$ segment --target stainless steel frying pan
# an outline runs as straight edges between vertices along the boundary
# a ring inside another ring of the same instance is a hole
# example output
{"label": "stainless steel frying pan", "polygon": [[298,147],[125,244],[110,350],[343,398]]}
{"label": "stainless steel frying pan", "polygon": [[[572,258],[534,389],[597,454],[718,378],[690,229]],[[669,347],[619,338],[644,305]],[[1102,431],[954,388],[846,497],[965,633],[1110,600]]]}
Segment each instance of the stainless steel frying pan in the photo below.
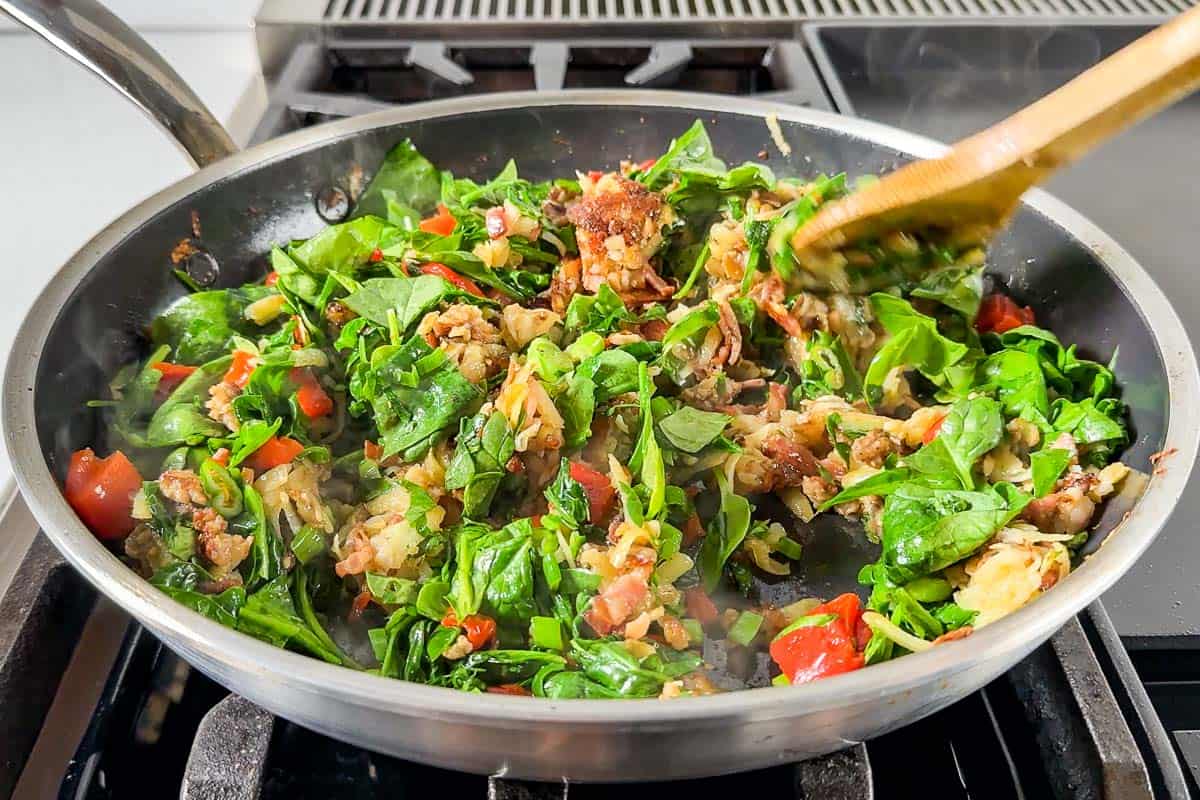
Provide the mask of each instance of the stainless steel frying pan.
{"label": "stainless steel frying pan", "polygon": [[[1118,245],[1075,212],[1041,192],[1034,192],[994,251],[991,273],[1047,324],[1090,356],[1107,359],[1119,344],[1118,369],[1136,436],[1124,460],[1153,475],[1136,505],[1110,507],[1101,520],[1084,564],[1043,598],[960,642],[798,688],[765,688],[679,701],[557,701],[464,693],[361,674],[268,646],[179,606],[143,581],[89,533],[62,498],[58,484],[71,450],[101,440],[100,416],[84,402],[101,394],[107,375],[142,351],[138,330],[182,292],[169,270],[168,254],[199,217],[204,235],[198,243],[220,269],[217,285],[236,285],[264,273],[261,256],[272,242],[311,235],[324,224],[313,209],[316,194],[378,164],[389,147],[407,135],[436,163],[478,178],[511,156],[535,180],[657,154],[697,117],[704,119],[723,157],[749,160],[772,142],[763,118],[775,113],[795,155],[770,162],[780,174],[877,173],[907,159],[938,154],[942,145],[879,124],[760,102],[701,95],[623,91],[508,94],[420,104],[311,128],[240,153],[180,78],[136,35],[91,0],[0,0],[3,8],[114,85],[164,125],[203,168],[124,214],[80,250],[53,278],[26,317],[9,360],[3,391],[4,438],[21,489],[47,534],[79,571],[176,651],[219,682],[286,718],[370,749],[447,767],[528,778],[619,781],[690,777],[756,768],[824,753],[910,723],[955,701],[1003,673],[1118,579],[1150,544],[1180,497],[1197,454],[1200,388],[1195,357],[1179,320],[1153,281]],[[858,533],[819,525],[804,529],[806,560],[791,581],[758,588],[764,600],[853,589],[856,568],[875,554]],[[1148,456],[1165,448],[1176,448],[1155,472]]]}

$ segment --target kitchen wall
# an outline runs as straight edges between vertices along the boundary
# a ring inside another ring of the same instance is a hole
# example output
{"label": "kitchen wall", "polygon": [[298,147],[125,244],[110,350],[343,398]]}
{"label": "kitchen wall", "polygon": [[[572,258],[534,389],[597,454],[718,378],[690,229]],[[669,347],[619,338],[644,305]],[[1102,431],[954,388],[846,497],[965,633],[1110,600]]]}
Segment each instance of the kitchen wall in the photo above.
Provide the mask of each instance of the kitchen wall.
{"label": "kitchen wall", "polygon": [[[13,337],[31,301],[61,264],[103,226],[140,200],[187,174],[193,168],[167,135],[109,87],[0,14],[0,187],[0,337],[0,366],[6,361]],[[251,24],[259,0],[173,0],[167,3],[144,0],[108,0],[109,7],[143,33],[195,90],[239,142],[246,142],[266,103]],[[0,502],[6,497],[10,482],[7,461],[0,455]]]}

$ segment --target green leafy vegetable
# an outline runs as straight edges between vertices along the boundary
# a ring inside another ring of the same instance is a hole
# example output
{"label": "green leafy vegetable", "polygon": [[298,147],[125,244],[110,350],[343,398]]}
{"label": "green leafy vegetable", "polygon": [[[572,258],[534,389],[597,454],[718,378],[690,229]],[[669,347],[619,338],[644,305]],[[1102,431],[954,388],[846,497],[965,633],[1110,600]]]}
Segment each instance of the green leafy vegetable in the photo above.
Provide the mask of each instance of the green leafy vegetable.
{"label": "green leafy vegetable", "polygon": [[441,195],[441,180],[439,171],[418,152],[411,140],[405,139],[393,147],[388,153],[366,189],[359,198],[354,210],[354,216],[373,215],[377,217],[391,218],[389,211],[399,205],[410,207],[419,215],[423,216],[432,212]]}
{"label": "green leafy vegetable", "polygon": [[237,618],[237,629],[280,647],[292,647],[306,652],[330,663],[343,664],[343,655],[326,641],[326,637],[316,633],[297,612],[289,587],[288,575],[279,575],[248,597]]}
{"label": "green leafy vegetable", "polygon": [[886,498],[883,513],[883,559],[891,579],[901,583],[935,572],[961,560],[975,551],[1005,524],[1018,514],[1030,498],[1008,485],[990,486],[986,491],[962,491],[930,488],[910,483],[901,486]]}
{"label": "green leafy vegetable", "polygon": [[711,592],[718,586],[726,561],[741,544],[750,528],[752,508],[747,499],[733,493],[723,473],[716,470],[715,476],[720,494],[720,510],[711,523],[698,553],[697,564],[705,591]]}
{"label": "green leafy vegetable", "polygon": [[480,518],[488,513],[493,499],[507,472],[506,466],[515,452],[514,436],[504,415],[496,410],[489,415],[479,415],[462,421],[454,455],[448,467],[444,481],[448,490],[463,490],[464,514],[471,518]]}
{"label": "green leafy vegetable", "polygon": [[245,317],[245,310],[252,303],[277,292],[267,287],[249,285],[239,288],[196,292],[183,297],[155,319],[151,326],[151,340],[156,347],[169,346],[178,363],[195,365],[216,359],[228,353],[234,335],[257,335],[264,330]]}
{"label": "green leafy vegetable", "polygon": [[200,366],[180,384],[153,414],[148,424],[142,445],[149,447],[165,447],[183,444],[197,444],[207,437],[224,435],[226,430],[223,424],[210,418],[202,405],[208,398],[208,389],[219,381],[232,362],[228,355]]}
{"label": "green leafy vegetable", "polygon": [[970,399],[960,400],[952,404],[938,431],[937,438],[943,442],[952,461],[963,488],[972,490],[975,486],[973,468],[978,459],[997,445],[1003,434],[1003,423],[998,402],[986,397],[977,397]]}
{"label": "green leafy vegetable", "polygon": [[444,278],[433,275],[421,275],[414,277],[372,278],[362,282],[360,287],[341,301],[359,315],[386,329],[390,323],[389,315],[393,313],[400,332],[405,333],[428,312],[444,301],[468,300],[477,302],[480,298],[458,290]]}
{"label": "green leafy vegetable", "polygon": [[658,426],[662,434],[675,449],[692,454],[698,453],[721,437],[726,427],[732,418],[725,414],[703,411],[690,406],[683,406],[661,420]]}
{"label": "green leafy vegetable", "polygon": [[1049,447],[1033,453],[1030,456],[1034,496],[1038,498],[1042,497],[1050,492],[1071,461],[1072,453],[1068,450],[1061,448]]}
{"label": "green leafy vegetable", "polygon": [[560,468],[553,482],[546,488],[544,493],[553,513],[572,519],[578,526],[589,522],[590,510],[588,498],[583,486],[570,476],[570,462],[563,458],[560,464]]}
{"label": "green leafy vegetable", "polygon": [[407,461],[417,461],[448,428],[482,401],[482,391],[467,380],[442,350],[431,348],[421,336],[414,336],[398,347],[377,348],[371,359],[371,385],[357,388],[351,385],[351,392],[370,402],[380,434],[385,456],[399,454]]}
{"label": "green leafy vegetable", "polygon": [[150,578],[150,583],[181,604],[228,627],[235,627],[241,608],[246,604],[246,594],[244,588],[239,586],[226,589],[218,594],[205,594],[197,590],[197,585],[206,581],[212,581],[212,577],[201,568],[189,562],[181,561],[159,570]]}
{"label": "green leafy vegetable", "polygon": [[967,345],[952,340],[939,333],[936,320],[914,310],[907,301],[887,294],[877,293],[870,297],[877,318],[891,336],[873,358],[868,367],[864,380],[868,398],[876,403],[882,395],[881,388],[886,377],[896,367],[914,368],[939,387],[952,393],[962,393],[974,381],[974,370],[971,364],[976,355]]}

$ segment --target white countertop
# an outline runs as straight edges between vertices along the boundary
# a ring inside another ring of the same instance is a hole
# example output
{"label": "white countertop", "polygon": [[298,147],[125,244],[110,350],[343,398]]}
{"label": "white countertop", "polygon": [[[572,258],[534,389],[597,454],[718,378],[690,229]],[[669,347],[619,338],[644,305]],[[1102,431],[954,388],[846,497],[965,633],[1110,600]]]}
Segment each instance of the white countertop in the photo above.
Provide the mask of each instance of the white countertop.
{"label": "white countertop", "polygon": [[[0,136],[0,187],[0,293],[6,313],[0,315],[0,368],[6,360],[14,335],[30,304],[61,264],[107,223],[140,200],[188,174],[193,167],[166,134],[107,85],[8,20],[0,18],[0,108],[4,108]],[[266,92],[260,71],[251,22],[258,0],[175,0],[168,4],[131,0],[109,0],[108,5],[147,37],[239,141],[245,144],[266,105]],[[11,490],[11,474],[6,457],[0,454],[0,502]]]}

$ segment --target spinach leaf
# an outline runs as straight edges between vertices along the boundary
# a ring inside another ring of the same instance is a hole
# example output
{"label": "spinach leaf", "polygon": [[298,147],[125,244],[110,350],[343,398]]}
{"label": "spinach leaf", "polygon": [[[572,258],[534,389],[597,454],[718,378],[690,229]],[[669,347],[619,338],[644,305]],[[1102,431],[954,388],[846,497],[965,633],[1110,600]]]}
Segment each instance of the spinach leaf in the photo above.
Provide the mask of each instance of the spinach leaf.
{"label": "spinach leaf", "polygon": [[514,436],[502,412],[495,411],[488,415],[480,415],[462,420],[454,455],[447,469],[443,484],[449,490],[463,489],[464,515],[471,519],[488,515],[492,500],[507,472],[506,466],[515,451]]}
{"label": "spinach leaf", "polygon": [[892,580],[902,583],[942,569],[967,557],[981,546],[1000,528],[1018,514],[1030,498],[1007,484],[998,484],[981,491],[964,491],[928,488],[912,482],[899,487],[885,501],[883,513],[883,561]]}
{"label": "spinach leaf", "polygon": [[417,334],[400,346],[378,348],[371,357],[371,385],[357,387],[352,383],[351,392],[370,402],[380,434],[385,457],[399,453],[405,461],[418,461],[447,428],[482,402],[483,391],[467,380],[442,350],[432,348]]}
{"label": "spinach leaf", "polygon": [[277,433],[282,423],[282,419],[277,418],[271,425],[260,420],[252,419],[243,423],[233,441],[229,463],[229,467],[236,467],[261,447]]}
{"label": "spinach leaf", "polygon": [[247,285],[239,288],[204,291],[190,294],[175,302],[152,322],[150,332],[152,342],[155,347],[170,346],[177,363],[194,365],[213,360],[229,353],[234,335],[253,336],[264,330],[244,316],[244,312],[251,303],[276,293],[274,289],[263,286]]}
{"label": "spinach leaf", "polygon": [[690,406],[683,406],[662,419],[658,425],[659,431],[675,449],[691,454],[699,453],[719,438],[732,418],[722,413],[703,411]]}
{"label": "spinach leaf", "polygon": [[[516,299],[528,301],[540,290],[528,280],[524,270],[504,270],[492,268],[471,252],[452,248],[440,249],[432,242],[425,241],[421,248],[404,244],[392,250],[385,250],[383,255],[406,255],[410,250],[412,257],[421,262],[436,262],[444,264],[459,274],[485,286],[494,288]],[[440,237],[458,246],[458,233],[449,237]]]}
{"label": "spinach leaf", "polygon": [[871,294],[871,302],[877,318],[891,336],[870,361],[865,378],[866,393],[870,402],[878,402],[882,395],[882,385],[886,377],[895,367],[914,368],[940,388],[954,394],[963,394],[974,381],[974,359],[981,356],[966,345],[949,339],[938,331],[936,320],[918,312],[905,300],[885,293]]}
{"label": "spinach leaf", "polygon": [[398,204],[410,207],[420,215],[426,215],[433,211],[441,195],[441,174],[425,157],[420,154],[410,139],[405,139],[396,145],[388,152],[378,170],[356,204],[353,215],[357,217],[367,215],[389,218],[389,209]]}
{"label": "spinach leaf", "polygon": [[750,289],[754,276],[759,270],[759,266],[769,240],[776,218],[762,219],[747,219],[743,224],[744,232],[748,247],[743,275],[740,288],[743,295]]}
{"label": "spinach leaf", "polygon": [[163,373],[152,366],[163,361],[171,350],[166,344],[155,350],[139,370],[127,372],[124,377],[111,383],[114,394],[121,393],[114,409],[114,426],[118,432],[136,446],[148,446],[145,442],[146,428],[155,408],[157,389]]}
{"label": "spinach leaf", "polygon": [[382,575],[368,572],[366,576],[366,585],[372,596],[382,604],[390,606],[406,605],[416,601],[418,590],[418,586],[416,581],[406,578]]}
{"label": "spinach leaf", "polygon": [[623,697],[653,697],[658,695],[669,676],[643,667],[635,657],[619,643],[605,640],[589,640],[576,638],[571,641],[571,653],[574,661],[578,663],[585,676],[591,680]]}
{"label": "spinach leaf", "polygon": [[455,670],[469,671],[477,678],[490,685],[521,683],[532,678],[541,669],[547,666],[564,666],[566,662],[562,656],[549,652],[530,650],[485,650],[472,653],[465,658]]}
{"label": "spinach leaf", "polygon": [[661,449],[658,443],[654,428],[654,417],[651,402],[655,387],[649,375],[648,366],[644,363],[639,363],[639,401],[641,429],[629,466],[632,472],[640,472],[641,481],[649,493],[646,511],[646,515],[652,518],[657,516],[664,506],[666,489],[665,465]]}
{"label": "spinach leaf", "polygon": [[458,620],[481,611],[502,625],[525,628],[536,611],[534,599],[533,526],[527,518],[509,524],[499,531],[492,531],[484,526],[472,524],[461,526],[456,533],[455,568],[449,598]]}
{"label": "spinach leaf", "polygon": [[1018,417],[1034,422],[1044,429],[1050,412],[1048,393],[1044,374],[1037,356],[1025,351],[1016,349],[1005,349],[986,357],[979,370],[979,391],[995,391],[1006,415]]}
{"label": "spinach leaf", "polygon": [[716,303],[709,301],[697,307],[678,320],[668,329],[662,341],[662,351],[659,362],[664,372],[677,384],[684,382],[690,373],[688,366],[697,349],[710,329],[718,323],[719,311]]}
{"label": "spinach leaf", "polygon": [[197,444],[207,437],[224,435],[227,431],[223,424],[208,417],[203,405],[208,397],[208,389],[219,381],[231,364],[231,357],[227,355],[200,366],[180,384],[154,413],[149,421],[143,447],[164,447],[185,444]]}
{"label": "spinach leaf", "polygon": [[[290,363],[264,363],[255,368],[245,386],[231,403],[234,413],[245,425],[253,421],[277,423],[287,433],[296,432],[295,422],[303,416],[293,400],[297,387],[291,378],[292,370]],[[255,439],[262,437],[263,429],[254,425],[247,433],[247,445],[252,444]]]}
{"label": "spinach leaf", "polygon": [[567,308],[564,320],[564,326],[567,331],[580,333],[590,331],[605,335],[614,332],[624,323],[638,322],[639,317],[628,310],[619,295],[606,283],[600,285],[595,295],[577,294],[572,298]]}
{"label": "spinach leaf", "polygon": [[1097,466],[1104,466],[1127,441],[1127,432],[1123,422],[1124,406],[1120,401],[1113,398],[1096,401],[1089,397],[1075,403],[1064,398],[1057,399],[1052,406],[1052,429],[1054,433],[1069,433],[1080,448],[1080,461]]}
{"label": "spinach leaf", "polygon": [[[319,579],[310,584],[310,575],[320,575],[318,564],[298,565],[294,573],[293,597],[295,605],[299,611],[299,615],[308,629],[327,650],[336,655],[340,663],[354,669],[361,669],[360,665],[342,651],[326,630],[317,615],[313,603],[313,595],[320,593]],[[328,574],[332,578],[332,571]]]}
{"label": "spinach leaf", "polygon": [[622,693],[592,680],[581,671],[550,668],[539,672],[533,682],[533,692],[534,696],[556,699],[614,699],[623,697]]}
{"label": "spinach leaf", "polygon": [[805,360],[800,364],[799,375],[800,383],[797,389],[799,397],[813,399],[824,396],[837,395],[851,401],[864,399],[862,380],[839,336],[827,331],[816,331],[807,343]]}
{"label": "spinach leaf", "polygon": [[951,631],[973,623],[978,612],[966,609],[953,602],[946,602],[934,608],[932,612],[935,618],[944,626],[947,631]]}
{"label": "spinach leaf", "polygon": [[282,287],[282,291],[286,296],[298,298],[315,307],[321,306],[320,299],[324,291],[325,279],[318,277],[302,267],[279,247],[274,247],[270,253],[271,267],[278,277],[277,287]]}
{"label": "spinach leaf", "polygon": [[529,343],[527,353],[527,360],[532,363],[535,373],[546,383],[553,386],[573,370],[575,362],[547,337],[539,336]]}
{"label": "spinach leaf", "polygon": [[684,171],[694,174],[706,174],[717,177],[723,176],[726,171],[726,164],[715,156],[710,139],[702,122],[698,119],[687,131],[672,141],[666,152],[656,160],[653,166],[639,176],[638,180],[651,189],[657,189],[667,184],[672,176]]}
{"label": "spinach leaf", "polygon": [[819,511],[825,511],[839,504],[863,497],[876,495],[885,496],[893,492],[900,487],[913,481],[916,475],[916,471],[907,467],[897,467],[874,474],[843,489],[837,494],[817,507]]}
{"label": "spinach leaf", "polygon": [[[375,250],[386,248],[403,236],[403,231],[376,216],[362,216],[345,222],[327,227],[309,239],[289,246],[287,255],[311,276],[324,276],[329,273],[352,275],[360,268],[367,263]],[[289,276],[280,273],[280,281],[288,285]]]}
{"label": "spinach leaf", "polygon": [[594,400],[597,404],[606,402],[615,396],[635,390],[638,386],[638,359],[626,351],[618,349],[604,351],[581,362],[575,371],[575,378],[586,378],[595,385]]}
{"label": "spinach leaf", "polygon": [[[1060,395],[1075,400],[1090,398],[1098,402],[1112,395],[1115,382],[1115,377],[1110,366],[1077,357],[1074,346],[1064,347],[1054,334],[1044,329],[1029,325],[1015,328],[998,335],[988,335],[986,343],[993,349],[1003,348],[1020,350],[1029,353],[1037,358],[1044,372],[1046,383]],[[1114,352],[1113,361],[1117,358]]]}
{"label": "spinach leaf", "polygon": [[198,583],[212,580],[211,576],[201,568],[187,561],[178,561],[159,570],[150,579],[150,583],[181,604],[228,627],[235,627],[239,613],[246,600],[245,588],[238,586],[229,588],[218,594],[205,594],[196,589]]}
{"label": "spinach leaf", "polygon": [[970,269],[951,268],[931,271],[910,291],[911,296],[936,301],[960,313],[969,322],[973,323],[978,312],[983,292],[983,268]]}
{"label": "spinach leaf", "polygon": [[276,646],[299,649],[333,664],[343,664],[343,658],[336,648],[332,649],[313,631],[297,612],[289,588],[289,576],[283,573],[249,596],[237,619],[237,629]]}
{"label": "spinach leaf", "polygon": [[846,487],[836,495],[819,506],[818,511],[824,511],[843,502],[871,495],[886,496],[907,485],[915,485],[931,489],[957,490],[962,487],[957,461],[951,454],[946,441],[940,436],[905,458],[901,465],[882,471]]}
{"label": "spinach leaf", "polygon": [[1048,447],[1030,454],[1034,498],[1042,498],[1051,491],[1070,462],[1072,455],[1070,451],[1062,448]]}
{"label": "spinach leaf", "polygon": [[591,437],[591,427],[596,405],[597,384],[591,379],[575,371],[568,383],[565,392],[556,399],[556,404],[564,422],[564,444],[567,449],[581,448]]}
{"label": "spinach leaf", "polygon": [[590,507],[588,498],[583,486],[570,475],[570,462],[564,457],[560,463],[560,468],[554,481],[543,491],[553,513],[574,520],[576,525],[586,525],[590,518]]}
{"label": "spinach leaf", "polygon": [[251,589],[274,579],[283,572],[283,558],[284,550],[282,541],[275,531],[274,526],[267,521],[264,505],[260,495],[251,485],[243,486],[244,506],[254,523],[252,549],[243,570],[247,586]]}
{"label": "spinach leaf", "polygon": [[943,441],[964,489],[974,489],[973,467],[978,459],[997,445],[1003,435],[1003,423],[999,403],[987,397],[976,397],[957,401],[951,406],[938,431],[937,438]]}
{"label": "spinach leaf", "polygon": [[394,313],[399,330],[404,334],[429,311],[435,308],[440,302],[467,298],[478,300],[474,295],[459,291],[443,277],[432,275],[421,275],[411,278],[400,277],[374,278],[363,281],[360,287],[341,301],[354,312],[381,327],[388,328],[390,324],[390,311]]}
{"label": "spinach leaf", "polygon": [[780,211],[767,244],[767,252],[771,258],[771,268],[785,281],[791,282],[797,276],[797,265],[791,246],[791,238],[801,225],[813,217],[821,203],[845,193],[846,185],[844,172],[831,176],[820,175],[802,196],[784,206]]}
{"label": "spinach leaf", "polygon": [[718,513],[711,522],[698,552],[697,563],[705,591],[711,593],[718,585],[726,562],[741,544],[750,528],[752,507],[746,498],[733,493],[722,471],[714,471],[720,494],[720,507]]}

